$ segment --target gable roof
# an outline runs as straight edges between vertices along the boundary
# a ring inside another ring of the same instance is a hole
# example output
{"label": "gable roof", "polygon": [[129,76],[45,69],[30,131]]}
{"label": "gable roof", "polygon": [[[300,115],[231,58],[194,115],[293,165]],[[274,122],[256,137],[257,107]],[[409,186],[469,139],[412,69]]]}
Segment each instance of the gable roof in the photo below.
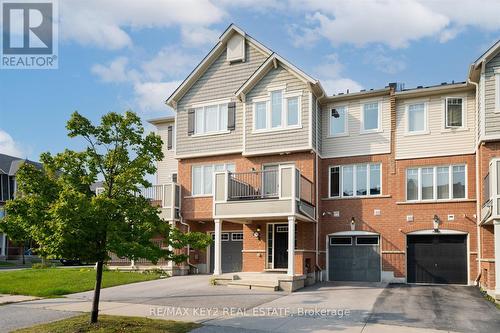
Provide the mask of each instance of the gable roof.
{"label": "gable roof", "polygon": [[486,51],[473,63],[474,69],[477,69],[483,62],[487,62],[490,60],[500,52],[500,40],[499,40],[495,43]]}
{"label": "gable roof", "polygon": [[181,84],[170,96],[166,101],[167,105],[175,109],[176,104],[185,94],[189,89],[205,72],[209,67],[222,53],[228,40],[235,34],[239,34],[244,37],[246,41],[247,41],[267,56],[271,55],[273,52],[262,44],[254,39],[234,24],[230,24],[228,28],[221,35],[218,42]]}
{"label": "gable roof", "polygon": [[246,93],[248,93],[255,85],[258,82],[273,68],[276,68],[280,65],[288,71],[295,75],[299,79],[304,82],[310,84],[320,97],[325,95],[324,91],[319,81],[313,78],[303,71],[289,62],[278,54],[273,52],[266,60],[242,85],[235,93],[236,96],[243,100]]}
{"label": "gable roof", "polygon": [[12,176],[14,176],[22,165],[25,163],[28,163],[35,166],[35,167],[40,168],[42,167],[42,164],[37,162],[32,161],[4,154],[0,154],[0,174],[6,174]]}

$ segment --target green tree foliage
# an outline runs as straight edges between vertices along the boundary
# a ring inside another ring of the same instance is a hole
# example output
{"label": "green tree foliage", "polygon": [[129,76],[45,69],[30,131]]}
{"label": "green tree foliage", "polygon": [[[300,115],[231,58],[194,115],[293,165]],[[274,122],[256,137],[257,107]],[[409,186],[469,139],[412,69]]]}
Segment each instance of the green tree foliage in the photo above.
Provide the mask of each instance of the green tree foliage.
{"label": "green tree foliage", "polygon": [[[20,195],[6,204],[6,216],[0,223],[0,229],[16,239],[32,239],[40,247],[36,250],[43,257],[75,259],[97,262],[96,286],[94,297],[94,308],[91,321],[96,323],[103,264],[107,259],[110,252],[131,259],[145,258],[155,263],[161,259],[183,262],[187,259],[185,254],[176,254],[175,250],[190,246],[194,248],[205,248],[211,241],[207,235],[199,233],[182,233],[160,217],[158,209],[145,198],[137,194],[141,187],[152,186],[145,177],[156,172],[155,162],[163,158],[161,138],[153,133],[145,135],[139,116],[130,111],[124,114],[110,113],[103,116],[99,125],[94,125],[86,118],[75,111],[66,125],[70,136],[83,138],[87,148],[80,152],[69,150],[53,155],[47,153],[41,154],[42,169],[38,169],[29,164],[22,165],[16,177]],[[103,179],[103,192],[97,195],[91,189],[91,185],[99,179]],[[161,247],[151,239],[162,237],[166,245],[171,245],[172,251],[166,246]]]}

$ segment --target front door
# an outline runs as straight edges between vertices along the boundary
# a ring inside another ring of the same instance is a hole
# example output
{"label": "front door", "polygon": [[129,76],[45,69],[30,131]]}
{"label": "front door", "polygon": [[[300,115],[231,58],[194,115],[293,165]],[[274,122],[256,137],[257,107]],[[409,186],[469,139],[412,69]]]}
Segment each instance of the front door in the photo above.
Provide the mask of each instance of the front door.
{"label": "front door", "polygon": [[275,269],[288,268],[288,224],[274,224],[274,267]]}

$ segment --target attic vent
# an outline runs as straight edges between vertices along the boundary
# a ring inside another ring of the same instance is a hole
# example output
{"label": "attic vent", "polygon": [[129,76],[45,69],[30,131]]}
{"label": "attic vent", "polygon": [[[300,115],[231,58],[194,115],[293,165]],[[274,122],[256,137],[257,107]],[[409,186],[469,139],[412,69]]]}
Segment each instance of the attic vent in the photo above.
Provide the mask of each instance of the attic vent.
{"label": "attic vent", "polygon": [[237,34],[235,34],[228,40],[227,45],[227,59],[229,62],[244,61],[245,61],[245,40],[244,36]]}

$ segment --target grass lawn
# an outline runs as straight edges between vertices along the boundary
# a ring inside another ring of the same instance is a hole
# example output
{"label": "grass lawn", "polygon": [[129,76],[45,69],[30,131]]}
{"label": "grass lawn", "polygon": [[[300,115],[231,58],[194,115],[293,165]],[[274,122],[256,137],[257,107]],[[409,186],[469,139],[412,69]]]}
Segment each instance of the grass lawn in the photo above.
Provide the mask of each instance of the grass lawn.
{"label": "grass lawn", "polygon": [[71,333],[92,332],[107,333],[118,332],[122,333],[129,332],[140,333],[155,332],[181,333],[190,331],[201,326],[201,325],[194,323],[147,319],[147,318],[100,315],[98,324],[94,325],[89,324],[90,314],[79,316],[47,324],[40,325],[15,331],[17,333]]}
{"label": "grass lawn", "polygon": [[[0,294],[10,294],[27,295],[43,297],[54,297],[67,294],[91,290],[94,288],[95,280],[95,270],[91,268],[79,269],[51,268],[47,269],[29,269],[16,271],[0,272]],[[152,280],[160,278],[158,273],[150,273],[146,274],[134,272],[105,271],[103,274],[103,288],[108,287],[136,282]]]}

